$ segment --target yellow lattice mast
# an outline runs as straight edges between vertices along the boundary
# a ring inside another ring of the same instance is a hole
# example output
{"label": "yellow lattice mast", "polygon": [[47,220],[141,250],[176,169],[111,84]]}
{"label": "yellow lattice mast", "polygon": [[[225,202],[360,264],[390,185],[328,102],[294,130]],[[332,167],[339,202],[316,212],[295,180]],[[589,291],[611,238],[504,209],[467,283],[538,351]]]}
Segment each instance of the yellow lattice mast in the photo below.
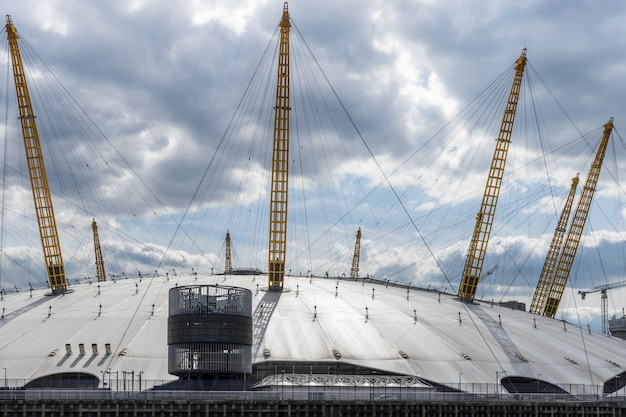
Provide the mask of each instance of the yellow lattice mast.
{"label": "yellow lattice mast", "polygon": [[608,123],[604,124],[604,132],[598,149],[590,170],[575,212],[555,271],[553,280],[550,287],[543,315],[553,318],[557,312],[573,263],[588,215],[599,177],[603,161],[613,127],[613,117],[611,117]]}
{"label": "yellow lattice mast", "polygon": [[480,210],[477,215],[475,226],[470,245],[458,294],[461,301],[472,302],[476,292],[483,265],[501,186],[518,102],[522,79],[526,63],[526,47],[516,62],[515,74],[505,110],[487,182],[484,193]]}
{"label": "yellow lattice mast", "polygon": [[67,289],[67,284],[50,191],[34,114],[18,44],[19,37],[13,24],[10,15],[6,15],[6,30],[11,57],[20,119],[35,208],[48,278],[52,293],[63,292]]}
{"label": "yellow lattice mast", "polygon": [[224,274],[232,274],[232,268],[231,247],[231,239],[228,229],[227,231],[225,241],[225,265]]}
{"label": "yellow lattice mast", "polygon": [[104,263],[101,248],[98,232],[97,224],[95,220],[96,219],[92,219],[92,225],[94,244],[95,257],[96,273],[98,282],[106,281],[106,276]]}
{"label": "yellow lattice mast", "polygon": [[530,308],[530,312],[536,314],[542,314],[545,307],[548,292],[552,283],[554,272],[562,246],[568,223],[579,179],[578,174],[572,181],[571,187],[552,239],[539,279]]}
{"label": "yellow lattice mast", "polygon": [[360,248],[361,236],[361,229],[359,228],[356,235],[355,245],[351,271],[350,278],[353,279],[358,279],[359,275]]}
{"label": "yellow lattice mast", "polygon": [[268,251],[268,290],[282,291],[283,287],[285,270],[287,224],[288,182],[289,141],[290,125],[290,94],[289,39],[290,25],[287,2],[285,2],[280,27],[280,38],[274,124],[274,134],[272,158],[269,244]]}

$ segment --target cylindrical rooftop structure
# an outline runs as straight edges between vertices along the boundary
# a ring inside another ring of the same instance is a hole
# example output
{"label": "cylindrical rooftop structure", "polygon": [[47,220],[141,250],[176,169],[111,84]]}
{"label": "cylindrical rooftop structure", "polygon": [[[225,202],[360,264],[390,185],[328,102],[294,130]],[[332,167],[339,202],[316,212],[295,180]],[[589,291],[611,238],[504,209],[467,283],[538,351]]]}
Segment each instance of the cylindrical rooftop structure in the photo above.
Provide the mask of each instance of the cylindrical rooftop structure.
{"label": "cylindrical rooftop structure", "polygon": [[169,292],[168,347],[168,373],[182,377],[196,377],[205,375],[228,374],[242,374],[251,372],[252,320],[252,292],[244,288],[214,285],[192,285],[172,288]]}

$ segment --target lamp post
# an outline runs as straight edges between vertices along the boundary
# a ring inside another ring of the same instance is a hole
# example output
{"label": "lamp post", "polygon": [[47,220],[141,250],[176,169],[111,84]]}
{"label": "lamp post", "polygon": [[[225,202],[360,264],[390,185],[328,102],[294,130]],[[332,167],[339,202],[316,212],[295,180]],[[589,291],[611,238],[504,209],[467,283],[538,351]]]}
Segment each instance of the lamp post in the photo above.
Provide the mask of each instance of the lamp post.
{"label": "lamp post", "polygon": [[282,376],[281,377],[281,400],[284,400],[284,372],[285,374],[284,368],[281,372]]}
{"label": "lamp post", "polygon": [[461,371],[459,374],[458,386],[458,390],[461,391],[461,378],[463,374]]}
{"label": "lamp post", "polygon": [[496,371],[496,378],[495,383],[496,381],[495,391],[497,396],[499,397],[499,373],[500,372]]}
{"label": "lamp post", "polygon": [[496,391],[499,398],[500,394],[500,385],[499,375],[502,374],[506,374],[507,371],[505,370],[503,371],[496,371]]}

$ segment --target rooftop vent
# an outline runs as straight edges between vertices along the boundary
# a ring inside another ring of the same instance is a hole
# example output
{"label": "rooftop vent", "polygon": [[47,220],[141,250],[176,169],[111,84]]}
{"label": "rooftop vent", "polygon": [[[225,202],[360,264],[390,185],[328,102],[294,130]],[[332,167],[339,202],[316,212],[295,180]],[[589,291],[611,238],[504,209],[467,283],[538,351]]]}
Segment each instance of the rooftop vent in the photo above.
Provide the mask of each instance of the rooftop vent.
{"label": "rooftop vent", "polygon": [[573,364],[578,365],[577,361],[574,360],[574,359],[567,357],[562,357],[566,360],[572,363]]}
{"label": "rooftop vent", "polygon": [[463,352],[459,352],[460,356],[461,356],[465,359],[467,360],[471,360],[471,357],[467,354]]}
{"label": "rooftop vent", "polygon": [[339,350],[335,349],[333,349],[332,352],[336,360],[337,358],[337,360],[341,359],[341,354]]}
{"label": "rooftop vent", "polygon": [[605,359],[605,361],[619,368],[620,367],[619,364],[611,360],[607,359]]}
{"label": "rooftop vent", "polygon": [[79,345],[79,354],[82,356],[86,355],[85,354],[85,350],[84,345],[85,344],[81,343]]}
{"label": "rooftop vent", "polygon": [[56,349],[51,352],[50,352],[48,356],[51,357],[55,356],[56,355],[60,352],[60,349],[58,348]]}
{"label": "rooftop vent", "polygon": [[93,343],[92,346],[92,351],[93,355],[98,355],[98,348],[96,343]]}
{"label": "rooftop vent", "polygon": [[263,351],[263,355],[265,359],[268,359],[271,355],[271,353],[269,349],[267,348],[266,347]]}
{"label": "rooftop vent", "polygon": [[65,346],[66,352],[67,355],[71,355],[72,353],[71,344],[67,343]]}
{"label": "rooftop vent", "polygon": [[105,351],[106,355],[110,355],[112,353],[111,351],[111,347],[110,343],[106,343],[105,346]]}
{"label": "rooftop vent", "polygon": [[124,356],[126,355],[128,351],[128,347],[123,348],[119,353],[118,356]]}
{"label": "rooftop vent", "polygon": [[397,352],[399,353],[399,354],[402,358],[406,359],[409,359],[409,357],[407,353],[401,350]]}

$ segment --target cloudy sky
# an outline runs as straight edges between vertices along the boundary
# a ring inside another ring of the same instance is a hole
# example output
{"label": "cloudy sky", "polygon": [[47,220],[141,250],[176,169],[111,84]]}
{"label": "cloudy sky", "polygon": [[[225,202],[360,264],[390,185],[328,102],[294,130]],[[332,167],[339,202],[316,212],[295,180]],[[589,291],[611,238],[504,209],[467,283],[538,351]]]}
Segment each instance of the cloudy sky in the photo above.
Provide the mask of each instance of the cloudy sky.
{"label": "cloudy sky", "polygon": [[[484,185],[515,61],[527,47],[528,63],[508,168],[485,268],[494,271],[482,280],[479,297],[530,302],[571,179],[579,172],[583,185],[606,121],[614,115],[615,128],[578,261],[561,308],[568,318],[598,327],[599,294],[582,301],[576,291],[624,279],[623,169],[624,143],[619,131],[626,117],[626,59],[621,52],[626,50],[626,5],[616,1],[601,5],[590,1],[342,1],[290,1],[293,76],[290,215],[288,267],[293,274],[349,274],[355,230],[363,228],[361,274],[456,292]],[[232,232],[235,266],[265,268],[267,225],[267,178],[277,26],[283,9],[283,1],[152,1],[6,0],[3,5],[20,34],[50,180],[69,277],[93,276],[91,218],[97,220],[109,273],[130,275],[197,271],[208,273],[222,270],[225,230]],[[3,93],[6,108],[3,215],[3,287],[45,285],[36,228],[32,224],[32,212],[7,65],[3,66]],[[612,290],[608,307],[615,313],[626,304],[626,291]]]}

